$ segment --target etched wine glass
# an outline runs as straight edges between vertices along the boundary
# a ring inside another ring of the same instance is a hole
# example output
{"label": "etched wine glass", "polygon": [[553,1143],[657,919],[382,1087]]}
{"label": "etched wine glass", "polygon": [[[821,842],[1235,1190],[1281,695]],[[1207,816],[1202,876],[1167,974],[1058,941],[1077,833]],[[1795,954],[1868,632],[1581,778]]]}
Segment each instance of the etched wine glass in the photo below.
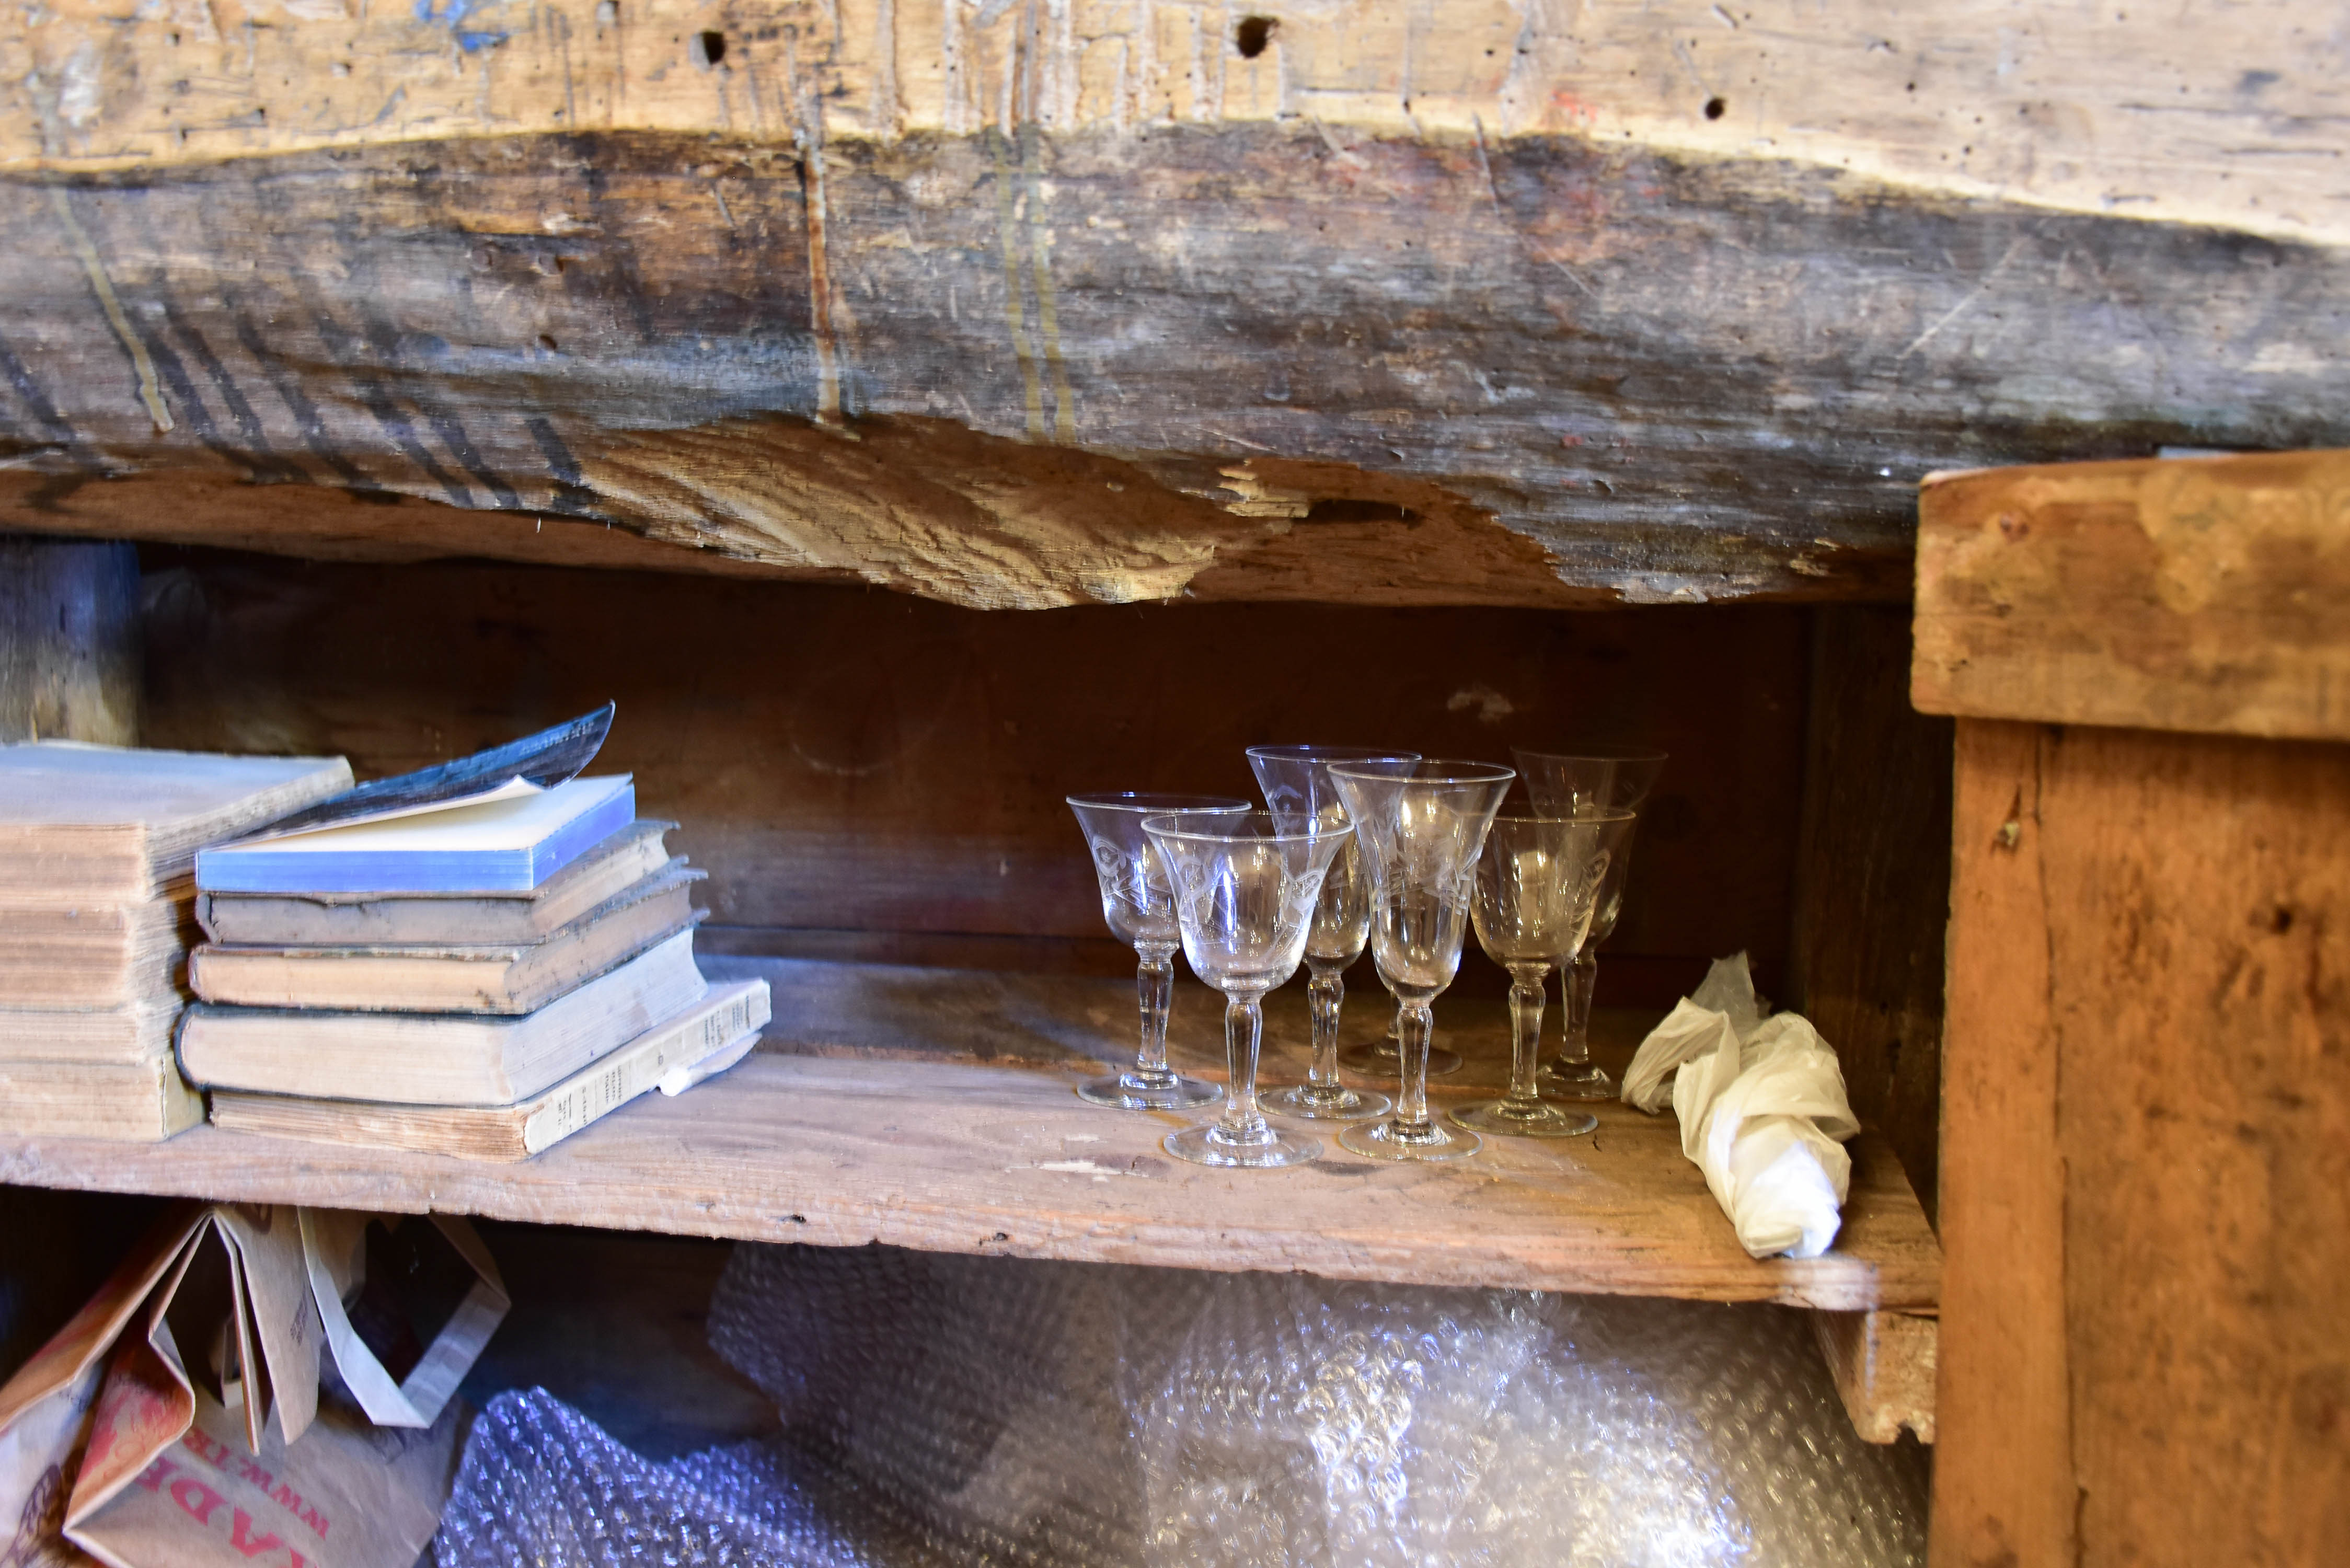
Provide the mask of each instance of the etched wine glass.
{"label": "etched wine glass", "polygon": [[1596,1130],[1597,1117],[1542,1098],[1537,1072],[1540,1027],[1546,1002],[1545,979],[1555,964],[1570,964],[1581,950],[1613,852],[1635,819],[1629,811],[1596,811],[1566,819],[1507,815],[1494,818],[1477,867],[1472,921],[1482,950],[1510,974],[1513,1050],[1509,1088],[1501,1099],[1456,1107],[1449,1113],[1453,1123],[1481,1132],[1547,1138],[1577,1136]]}
{"label": "etched wine glass", "polygon": [[1158,850],[1141,826],[1147,817],[1179,810],[1238,815],[1252,809],[1243,799],[1208,795],[1115,792],[1066,796],[1086,837],[1097,879],[1105,919],[1113,933],[1137,950],[1140,1036],[1135,1064],[1121,1073],[1087,1081],[1076,1092],[1089,1102],[1131,1110],[1178,1109],[1212,1102],[1221,1091],[1213,1085],[1177,1075],[1166,1065],[1167,1026],[1172,993],[1173,955],[1181,942],[1170,884]]}
{"label": "etched wine glass", "polygon": [[1481,1146],[1474,1132],[1441,1126],[1430,1116],[1425,1093],[1433,1001],[1452,981],[1469,923],[1475,870],[1487,830],[1515,773],[1507,767],[1484,763],[1423,760],[1408,774],[1389,775],[1333,763],[1330,773],[1355,823],[1357,841],[1371,883],[1368,943],[1381,979],[1402,1004],[1399,1098],[1392,1116],[1348,1127],[1338,1137],[1342,1147],[1371,1158],[1410,1161],[1464,1158]]}
{"label": "etched wine glass", "polygon": [[[1513,750],[1536,815],[1565,817],[1591,810],[1626,810],[1639,813],[1668,759],[1665,753],[1644,749],[1586,745],[1569,754]],[[1561,1053],[1544,1066],[1539,1076],[1544,1093],[1557,1099],[1596,1101],[1615,1098],[1617,1089],[1613,1078],[1589,1060],[1588,1034],[1596,971],[1596,949],[1612,935],[1622,910],[1636,824],[1624,833],[1598,894],[1590,929],[1579,955],[1561,967],[1565,1008]]]}
{"label": "etched wine glass", "polygon": [[1215,1121],[1170,1134],[1162,1142],[1169,1154],[1202,1165],[1272,1168],[1303,1163],[1322,1152],[1318,1140],[1278,1130],[1262,1114],[1254,1087],[1263,1033],[1262,997],[1294,975],[1302,960],[1322,887],[1333,859],[1353,835],[1352,825],[1332,826],[1296,815],[1179,813],[1148,817],[1144,825],[1169,870],[1183,950],[1195,975],[1225,994],[1228,1077],[1223,1111]]}
{"label": "etched wine glass", "polygon": [[[1274,1113],[1308,1119],[1362,1119],[1384,1113],[1391,1103],[1382,1095],[1352,1088],[1339,1082],[1337,1037],[1345,992],[1344,971],[1361,955],[1368,929],[1368,887],[1357,847],[1351,838],[1341,846],[1324,881],[1305,951],[1313,1023],[1313,1050],[1307,1083],[1273,1091],[1263,1102]],[[1417,753],[1393,750],[1297,744],[1251,746],[1246,753],[1272,814],[1339,826],[1350,821],[1327,769],[1333,762],[1388,773],[1404,772],[1420,760]],[[1397,1062],[1390,1047],[1384,1069],[1393,1072]]]}

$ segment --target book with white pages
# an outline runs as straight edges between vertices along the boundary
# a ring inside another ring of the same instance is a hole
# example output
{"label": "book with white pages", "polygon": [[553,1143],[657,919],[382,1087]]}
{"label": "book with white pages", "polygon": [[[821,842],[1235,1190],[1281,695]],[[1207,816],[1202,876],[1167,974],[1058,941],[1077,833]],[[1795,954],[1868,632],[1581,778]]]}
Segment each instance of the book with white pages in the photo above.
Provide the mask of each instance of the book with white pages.
{"label": "book with white pages", "polygon": [[196,856],[196,885],[201,891],[262,894],[471,893],[525,892],[534,889],[635,819],[635,799],[629,775],[574,779],[545,790],[348,826],[332,826],[208,847]]}
{"label": "book with white pages", "polygon": [[0,1062],[0,1134],[146,1142],[161,1141],[203,1121],[203,1097],[184,1081],[169,1055],[159,1055],[130,1063]]}
{"label": "book with white pages", "polygon": [[357,947],[370,945],[525,943],[536,942],[658,870],[685,864],[670,857],[662,840],[675,823],[639,819],[614,834],[537,887],[525,891],[484,894],[388,893],[199,894],[195,911],[207,937],[220,944]]}
{"label": "book with white pages", "polygon": [[655,1088],[675,1095],[733,1065],[753,1049],[772,1012],[767,982],[754,980],[714,985],[702,1001],[538,1095],[504,1106],[443,1106],[390,1104],[217,1090],[212,1096],[212,1121],[229,1131],[340,1145],[393,1148],[480,1160],[514,1161],[531,1157]]}
{"label": "book with white pages", "polygon": [[350,786],[351,771],[343,758],[233,756],[44,741],[0,747],[0,898],[76,904],[131,903],[163,895],[174,880],[186,876],[199,846],[250,831]]}
{"label": "book with white pages", "polygon": [[653,872],[538,942],[378,945],[348,947],[203,945],[189,957],[191,986],[203,1002],[264,1008],[300,1008],[403,1012],[528,1013],[696,922],[689,893],[706,874],[680,866]]}
{"label": "book with white pages", "polygon": [[692,930],[686,929],[530,1013],[503,1016],[303,1009],[279,1010],[196,1004],[183,1013],[176,1044],[181,1066],[191,1081],[204,1087],[418,1104],[497,1106],[535,1096],[700,999],[706,988],[692,958]]}

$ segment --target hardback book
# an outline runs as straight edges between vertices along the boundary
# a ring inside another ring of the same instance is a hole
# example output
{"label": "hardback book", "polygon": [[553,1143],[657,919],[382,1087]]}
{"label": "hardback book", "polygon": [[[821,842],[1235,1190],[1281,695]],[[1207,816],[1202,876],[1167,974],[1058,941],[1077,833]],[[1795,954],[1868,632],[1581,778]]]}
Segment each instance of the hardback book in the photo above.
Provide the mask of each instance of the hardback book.
{"label": "hardback book", "polygon": [[196,933],[188,902],[165,898],[122,904],[0,898],[0,1009],[105,1011],[177,997],[186,950]]}
{"label": "hardback book", "polygon": [[749,1051],[772,1013],[768,985],[756,980],[713,986],[702,1001],[535,1096],[502,1106],[413,1106],[218,1090],[212,1096],[212,1121],[226,1130],[311,1141],[403,1149],[481,1160],[515,1161],[536,1154],[656,1086],[675,1091],[730,1066]]}
{"label": "hardback book", "polygon": [[536,1010],[695,923],[690,890],[705,874],[681,867],[656,871],[536,943],[378,945],[337,947],[203,945],[190,956],[190,984],[203,1002],[263,1008],[321,1008],[379,1012],[521,1014]]}
{"label": "hardback book", "polygon": [[685,864],[670,858],[661,840],[675,824],[639,820],[620,830],[532,890],[486,895],[386,895],[381,893],[293,895],[206,893],[198,896],[197,916],[211,940],[226,944],[356,947],[377,945],[536,943],[659,869]]}
{"label": "hardback book", "polygon": [[151,1142],[163,1140],[203,1120],[203,1097],[184,1082],[168,1054],[139,1062],[112,1064],[0,1061],[0,1134]]}
{"label": "hardback book", "polygon": [[506,1016],[246,1008],[198,1003],[183,1013],[176,1042],[181,1068],[202,1086],[334,1098],[464,1106],[505,1106],[539,1093],[695,1002],[705,990],[691,952],[692,932],[687,929],[530,1013]]}
{"label": "hardback book", "polygon": [[628,775],[573,779],[556,786],[486,801],[379,820],[257,837],[203,849],[196,857],[196,881],[200,891],[276,894],[485,894],[531,891],[635,819],[633,787]]}
{"label": "hardback book", "polygon": [[247,833],[349,786],[352,775],[347,761],[338,758],[234,756],[109,747],[57,741],[0,746],[0,899],[80,899],[94,903],[131,903],[155,897],[188,872],[201,846]]}
{"label": "hardback book", "polygon": [[0,1008],[0,1065],[27,1062],[128,1064],[170,1058],[173,1031],[183,1003],[175,992],[138,1004],[101,1010],[43,1010]]}

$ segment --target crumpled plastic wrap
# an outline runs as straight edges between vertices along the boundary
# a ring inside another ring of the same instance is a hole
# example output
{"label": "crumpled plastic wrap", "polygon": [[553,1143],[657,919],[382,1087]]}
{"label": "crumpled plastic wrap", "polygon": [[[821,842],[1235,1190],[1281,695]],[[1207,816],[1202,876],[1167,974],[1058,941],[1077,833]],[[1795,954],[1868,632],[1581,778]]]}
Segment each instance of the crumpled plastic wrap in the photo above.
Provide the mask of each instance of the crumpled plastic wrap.
{"label": "crumpled plastic wrap", "polygon": [[1840,1144],[1857,1133],[1836,1055],[1809,1022],[1795,1012],[1764,1016],[1743,952],[1714,962],[1699,989],[1684,1000],[1645,1038],[1625,1076],[1622,1098],[1639,1108],[1656,1114],[1670,1094],[1686,1157],[1698,1165],[1745,1249],[1753,1256],[1816,1257],[1833,1244],[1849,1184],[1850,1158]]}
{"label": "crumpled plastic wrap", "polygon": [[1127,1565],[1459,1564],[1482,1568],[1894,1568],[1923,1561],[1924,1473],[1916,1450],[1868,1446],[1853,1432],[1801,1315],[1780,1308],[1343,1283],[1296,1275],[1231,1274],[928,1254],[743,1244],[712,1303],[712,1344],[779,1405],[778,1436],[660,1465],[641,1460],[543,1395],[500,1397],[478,1426],[440,1542],[440,1568],[599,1568],[621,1563],[1085,1568]]}

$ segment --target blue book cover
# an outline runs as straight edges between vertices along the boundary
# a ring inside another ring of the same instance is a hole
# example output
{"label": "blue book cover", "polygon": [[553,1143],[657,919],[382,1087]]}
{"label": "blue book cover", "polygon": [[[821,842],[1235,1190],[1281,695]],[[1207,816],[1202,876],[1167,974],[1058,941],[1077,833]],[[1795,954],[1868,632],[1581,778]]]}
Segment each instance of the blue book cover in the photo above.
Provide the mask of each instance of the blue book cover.
{"label": "blue book cover", "polygon": [[197,887],[203,891],[232,893],[448,895],[526,893],[635,819],[632,780],[620,776],[573,779],[547,789],[528,788],[475,804],[238,842],[200,851],[196,863]]}

